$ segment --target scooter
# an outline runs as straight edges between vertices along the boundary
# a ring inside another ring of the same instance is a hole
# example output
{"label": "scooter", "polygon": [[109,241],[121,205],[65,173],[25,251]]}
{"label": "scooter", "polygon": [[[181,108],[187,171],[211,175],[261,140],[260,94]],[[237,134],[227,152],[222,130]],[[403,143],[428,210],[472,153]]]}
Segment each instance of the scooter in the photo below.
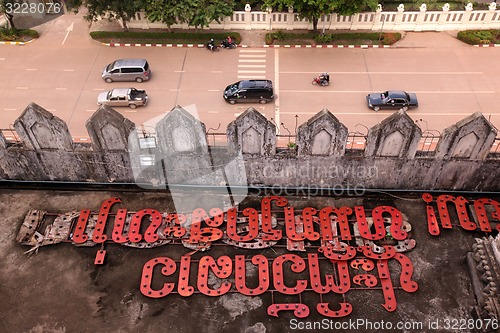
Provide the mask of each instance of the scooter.
{"label": "scooter", "polygon": [[312,85],[328,86],[330,84],[329,80],[321,79],[319,77],[315,77],[311,83],[312,83]]}
{"label": "scooter", "polygon": [[221,45],[222,48],[231,49],[233,49],[237,47],[237,44],[233,42],[228,42],[227,40],[223,40],[225,41],[222,41],[220,45]]}
{"label": "scooter", "polygon": [[212,51],[212,52],[217,51],[219,51],[219,47],[215,44],[212,42],[210,42],[206,44],[206,49]]}

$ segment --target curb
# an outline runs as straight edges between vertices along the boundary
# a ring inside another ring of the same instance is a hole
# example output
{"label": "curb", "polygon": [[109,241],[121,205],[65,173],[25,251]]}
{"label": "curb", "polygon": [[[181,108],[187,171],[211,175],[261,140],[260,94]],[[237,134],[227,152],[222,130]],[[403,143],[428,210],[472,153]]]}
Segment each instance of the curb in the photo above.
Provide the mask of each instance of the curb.
{"label": "curb", "polygon": [[473,45],[476,47],[500,47],[500,44],[480,44],[478,45]]}
{"label": "curb", "polygon": [[25,42],[3,42],[5,41],[0,42],[0,45],[16,45],[23,46],[30,43],[34,41],[36,39],[32,39],[32,40]]}
{"label": "curb", "polygon": [[[264,45],[260,46],[254,46],[254,48],[359,48],[363,49],[370,48],[390,48],[390,45]],[[201,48],[205,48],[205,44],[148,44],[118,43],[100,43],[104,46],[113,47],[131,47],[129,46],[138,47],[174,47]],[[238,45],[237,49],[238,48],[248,48],[251,46],[243,45]]]}

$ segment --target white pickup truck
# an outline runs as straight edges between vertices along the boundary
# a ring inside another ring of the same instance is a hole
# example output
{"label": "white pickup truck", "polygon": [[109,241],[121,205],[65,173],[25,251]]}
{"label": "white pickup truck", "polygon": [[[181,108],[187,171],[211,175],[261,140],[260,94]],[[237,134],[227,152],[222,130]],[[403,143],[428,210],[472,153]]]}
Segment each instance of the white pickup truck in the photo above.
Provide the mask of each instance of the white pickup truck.
{"label": "white pickup truck", "polygon": [[134,109],[138,106],[145,106],[148,101],[148,96],[145,90],[138,90],[134,88],[116,88],[106,92],[100,93],[98,97],[97,104],[100,105],[106,105],[114,107],[117,106],[127,106]]}

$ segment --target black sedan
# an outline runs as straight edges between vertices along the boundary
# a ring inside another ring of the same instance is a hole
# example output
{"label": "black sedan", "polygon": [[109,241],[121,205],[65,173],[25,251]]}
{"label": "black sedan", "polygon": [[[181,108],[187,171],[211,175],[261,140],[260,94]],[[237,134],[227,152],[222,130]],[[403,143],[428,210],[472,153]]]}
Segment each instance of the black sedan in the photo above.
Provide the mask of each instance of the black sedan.
{"label": "black sedan", "polygon": [[418,101],[415,93],[408,93],[404,91],[393,90],[391,91],[387,91],[380,93],[376,93],[368,94],[366,98],[367,99],[368,107],[373,109],[375,111],[386,108],[387,109],[401,109],[405,111],[410,108],[414,108],[418,107]]}

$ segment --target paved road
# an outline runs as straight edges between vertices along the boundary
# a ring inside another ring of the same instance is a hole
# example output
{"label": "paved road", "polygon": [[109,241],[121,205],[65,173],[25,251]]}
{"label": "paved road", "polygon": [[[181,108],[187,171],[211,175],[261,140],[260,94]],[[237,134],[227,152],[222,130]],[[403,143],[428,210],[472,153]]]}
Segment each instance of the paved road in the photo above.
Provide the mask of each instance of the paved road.
{"label": "paved road", "polygon": [[[0,45],[0,69],[2,76],[0,83],[0,128],[8,128],[30,102],[36,102],[67,122],[74,137],[78,140],[87,136],[84,124],[96,109],[96,98],[99,92],[115,87],[133,86],[146,89],[151,99],[147,107],[135,109],[121,108],[117,110],[137,124],[149,124],[177,105],[196,111],[208,128],[218,128],[223,133],[228,123],[251,105],[247,104],[229,105],[221,97],[225,85],[246,77],[268,78],[274,81],[278,97],[275,103],[253,106],[294,133],[296,121],[299,125],[324,108],[328,108],[352,131],[366,132],[365,126],[370,127],[386,118],[392,111],[373,112],[366,107],[365,93],[393,89],[402,89],[418,93],[420,109],[408,111],[410,115],[421,123],[423,128],[441,130],[478,110],[500,128],[500,113],[496,94],[500,91],[500,48],[474,48],[459,43],[441,44],[431,48],[419,47],[415,44],[403,43],[392,49],[274,49],[256,48],[225,50],[215,53],[196,48],[134,47],[104,47],[89,38],[88,24],[81,19],[81,15],[66,14],[42,26],[40,39],[26,46]],[[100,76],[101,69],[116,58],[143,57],[149,60],[153,73],[152,79],[144,83],[105,83]],[[329,71],[334,83],[328,87],[317,87],[310,84],[312,77],[322,71]],[[433,33],[425,33],[429,38],[433,38]],[[415,37],[407,36],[410,43]],[[282,134],[288,132],[281,126]],[[73,31],[66,31],[72,25]]]}

